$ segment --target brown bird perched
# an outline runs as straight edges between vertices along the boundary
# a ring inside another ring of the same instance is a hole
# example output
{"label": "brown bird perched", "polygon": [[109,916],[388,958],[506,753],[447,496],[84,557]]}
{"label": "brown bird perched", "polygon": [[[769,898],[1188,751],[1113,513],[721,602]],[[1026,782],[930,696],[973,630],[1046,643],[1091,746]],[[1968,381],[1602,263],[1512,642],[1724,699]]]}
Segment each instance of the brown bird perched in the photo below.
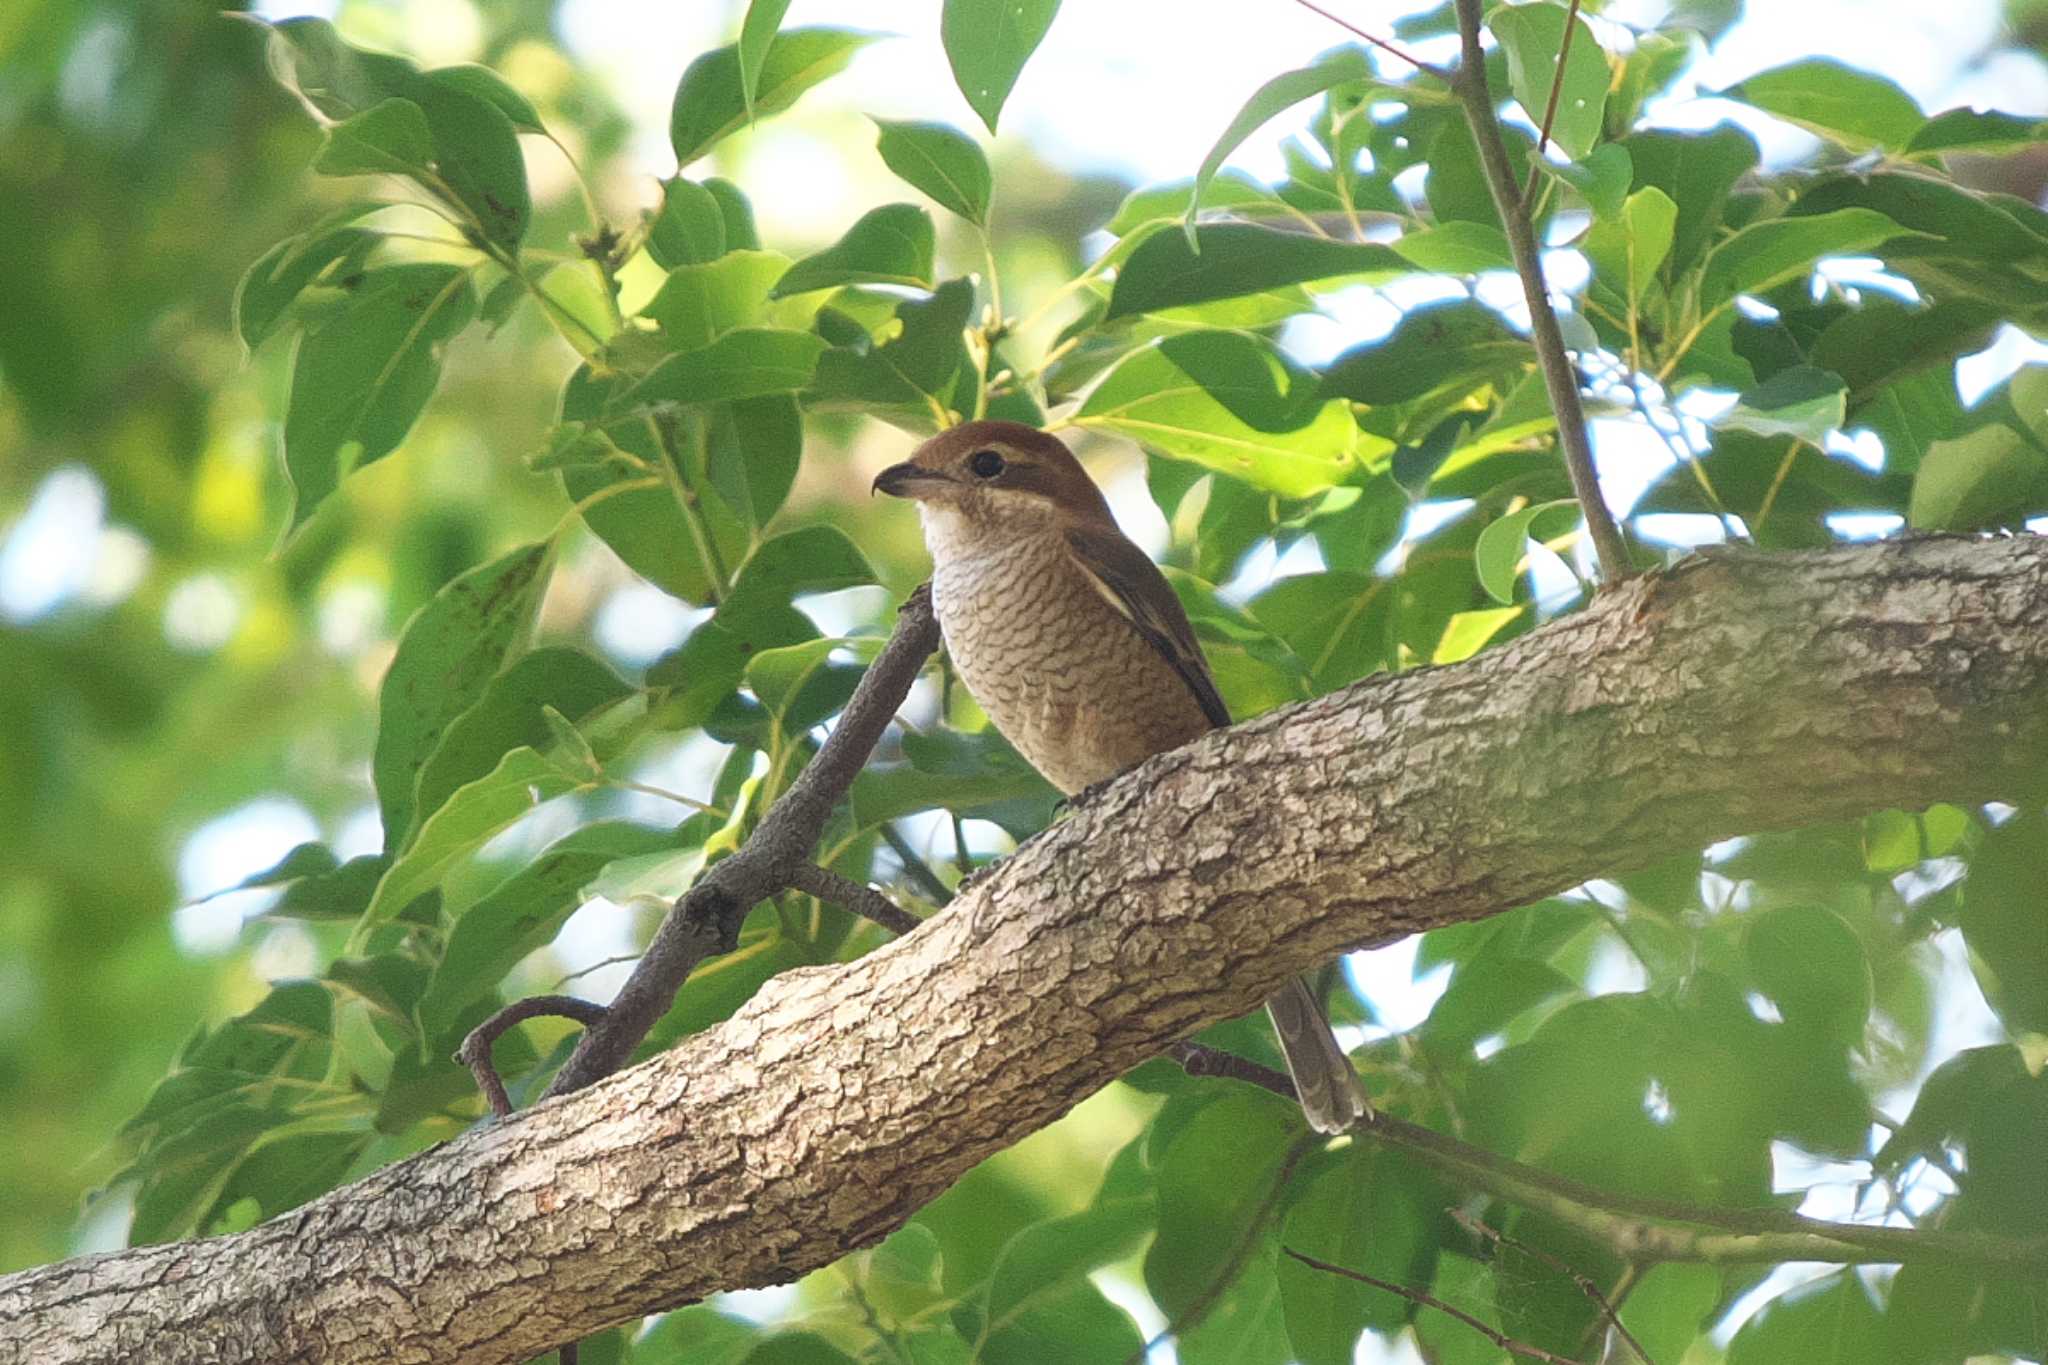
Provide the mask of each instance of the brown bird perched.
{"label": "brown bird perched", "polygon": [[[946,430],[876,477],[874,489],[916,501],[934,565],[933,602],[951,658],[969,690],[1012,745],[1059,790],[1070,796],[1141,761],[1231,722],[1186,615],[1161,571],[1119,529],[1103,496],[1068,447],[1050,434],[1010,421],[973,421]],[[1321,1133],[1342,1132],[1371,1111],[1361,1085],[1305,983],[1296,978],[1267,1004],[1308,1120]]]}

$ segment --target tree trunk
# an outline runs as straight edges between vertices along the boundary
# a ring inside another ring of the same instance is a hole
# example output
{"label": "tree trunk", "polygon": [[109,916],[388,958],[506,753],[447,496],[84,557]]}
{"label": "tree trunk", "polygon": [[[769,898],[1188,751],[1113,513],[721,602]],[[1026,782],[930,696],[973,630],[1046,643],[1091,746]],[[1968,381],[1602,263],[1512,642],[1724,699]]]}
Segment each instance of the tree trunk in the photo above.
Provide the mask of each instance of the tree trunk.
{"label": "tree trunk", "polygon": [[0,1280],[0,1359],[9,1362],[514,1362],[615,1322],[729,1289],[785,1282],[884,1236],[980,1160],[1011,1145],[1170,1042],[1256,1005],[1284,979],[1342,950],[1494,913],[1727,837],[1906,806],[2038,796],[2048,767],[2048,539],[1920,538],[1794,555],[1718,550],[1604,594],[1592,607],[1461,665],[1382,677],[1267,715],[1154,760],[1030,843],[921,930],[850,964],[785,972],[729,1021],[643,1065],[398,1164],[244,1234],[82,1258]]}

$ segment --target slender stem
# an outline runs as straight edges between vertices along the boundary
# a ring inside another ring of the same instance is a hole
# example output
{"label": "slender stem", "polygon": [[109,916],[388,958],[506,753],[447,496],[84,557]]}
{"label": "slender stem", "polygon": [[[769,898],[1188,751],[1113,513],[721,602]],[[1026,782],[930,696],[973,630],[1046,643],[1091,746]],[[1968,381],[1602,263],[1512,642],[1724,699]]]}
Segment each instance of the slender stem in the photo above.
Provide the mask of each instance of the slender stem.
{"label": "slender stem", "polygon": [[1461,1209],[1451,1209],[1448,1215],[1470,1233],[1499,1247],[1511,1247],[1528,1255],[1565,1277],[1571,1279],[1602,1315],[1643,1365],[1656,1365],[1647,1350],[1622,1322],[1615,1306],[1590,1278],[1546,1251],[1503,1233]]}
{"label": "slender stem", "polygon": [[1753,541],[1761,534],[1761,530],[1777,499],[1802,448],[1803,440],[1795,435],[1789,439],[1785,453],[1759,506],[1755,520],[1749,527],[1750,537]]}
{"label": "slender stem", "polygon": [[1480,38],[1482,0],[1455,0],[1464,57],[1454,85],[1462,97],[1488,184],[1507,236],[1530,313],[1532,338],[1558,424],[1560,444],[1570,479],[1588,525],[1606,586],[1617,584],[1632,574],[1626,543],[1600,492],[1575,369],[1568,355],[1544,279],[1538,245],[1508,158],[1485,74],[1485,60]]}
{"label": "slender stem", "polygon": [[913,932],[922,921],[898,907],[879,891],[811,863],[802,863],[789,869],[788,879],[792,888],[826,902],[835,904],[899,936]]}
{"label": "slender stem", "polygon": [[467,1034],[454,1058],[469,1068],[495,1116],[503,1118],[512,1112],[509,1096],[491,1060],[491,1050],[496,1040],[510,1028],[530,1018],[547,1016],[570,1018],[588,1027],[603,1019],[607,1011],[603,1006],[575,997],[560,995],[543,995],[524,998],[502,1008]]}
{"label": "slender stem", "polygon": [[1452,72],[1416,57],[1394,44],[1373,34],[1310,0],[1295,0],[1298,4],[1342,27],[1370,45],[1423,72],[1449,84],[1455,83]]}
{"label": "slender stem", "polygon": [[1528,212],[1537,181],[1540,162],[1547,150],[1566,72],[1566,66],[1577,26],[1581,0],[1571,0],[1552,82],[1541,121],[1538,144],[1530,165],[1528,179],[1522,191],[1523,212]]}
{"label": "slender stem", "polygon": [[942,907],[951,901],[954,893],[910,843],[892,820],[880,826],[881,835],[904,868],[905,874],[921,893],[936,906]]}
{"label": "slender stem", "polygon": [[1492,1342],[1496,1347],[1515,1355],[1553,1365],[1578,1365],[1568,1358],[1511,1337],[1473,1315],[1423,1291],[1330,1263],[1284,1246],[1280,1250],[1294,1260],[1313,1269],[1372,1286],[1422,1306],[1437,1310],[1468,1326]]}

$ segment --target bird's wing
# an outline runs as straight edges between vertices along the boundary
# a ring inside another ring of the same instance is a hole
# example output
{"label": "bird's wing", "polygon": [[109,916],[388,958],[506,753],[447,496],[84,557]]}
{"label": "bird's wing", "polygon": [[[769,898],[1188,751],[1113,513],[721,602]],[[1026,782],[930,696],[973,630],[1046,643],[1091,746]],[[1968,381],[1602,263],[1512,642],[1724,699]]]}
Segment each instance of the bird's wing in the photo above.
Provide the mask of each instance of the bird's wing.
{"label": "bird's wing", "polygon": [[1219,727],[1231,725],[1231,717],[1213,681],[1204,656],[1182,605],[1158,567],[1133,543],[1113,529],[1071,528],[1064,533],[1071,555],[1100,595],[1134,626],[1138,633],[1171,664],[1198,702],[1210,722]]}

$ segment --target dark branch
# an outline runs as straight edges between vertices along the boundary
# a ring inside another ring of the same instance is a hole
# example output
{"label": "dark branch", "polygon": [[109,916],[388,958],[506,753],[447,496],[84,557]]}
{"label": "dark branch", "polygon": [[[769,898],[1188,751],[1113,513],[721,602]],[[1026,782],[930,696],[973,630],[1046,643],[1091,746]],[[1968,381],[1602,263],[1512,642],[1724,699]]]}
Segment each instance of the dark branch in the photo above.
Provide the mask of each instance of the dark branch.
{"label": "dark branch", "polygon": [[1582,0],[1571,0],[1556,65],[1541,122],[1535,157],[1531,161],[1528,178],[1522,190],[1521,200],[1524,214],[1529,212],[1539,172],[1539,163],[1546,153],[1549,144],[1566,71],[1566,66],[1576,30]]}
{"label": "dark branch", "polygon": [[1505,230],[1530,313],[1532,339],[1557,421],[1560,445],[1575,494],[1585,516],[1605,585],[1612,586],[1633,573],[1624,537],[1600,492],[1575,369],[1569,357],[1542,271],[1539,247],[1508,157],[1487,79],[1480,37],[1482,0],[1455,0],[1464,57],[1455,81],[1478,149],[1484,173]]}
{"label": "dark branch", "polygon": [[809,862],[805,862],[789,869],[791,888],[843,908],[898,936],[912,932],[922,922],[919,918],[902,909],[873,887],[861,884]]}
{"label": "dark branch", "polygon": [[685,980],[702,960],[734,946],[741,921],[753,906],[792,887],[812,864],[813,851],[825,823],[873,751],[940,638],[927,587],[920,587],[903,603],[894,632],[865,674],[827,739],[787,791],[767,812],[754,834],[736,853],[711,867],[671,908],[603,1021],[589,1030],[547,1090],[548,1097],[575,1091],[618,1070],[667,1011]]}
{"label": "dark branch", "polygon": [[492,1062],[491,1051],[497,1039],[511,1027],[534,1017],[567,1017],[589,1027],[602,1020],[607,1012],[604,1006],[576,997],[556,994],[526,997],[503,1007],[467,1034],[454,1057],[471,1070],[494,1115],[501,1118],[513,1112],[509,1096]]}

